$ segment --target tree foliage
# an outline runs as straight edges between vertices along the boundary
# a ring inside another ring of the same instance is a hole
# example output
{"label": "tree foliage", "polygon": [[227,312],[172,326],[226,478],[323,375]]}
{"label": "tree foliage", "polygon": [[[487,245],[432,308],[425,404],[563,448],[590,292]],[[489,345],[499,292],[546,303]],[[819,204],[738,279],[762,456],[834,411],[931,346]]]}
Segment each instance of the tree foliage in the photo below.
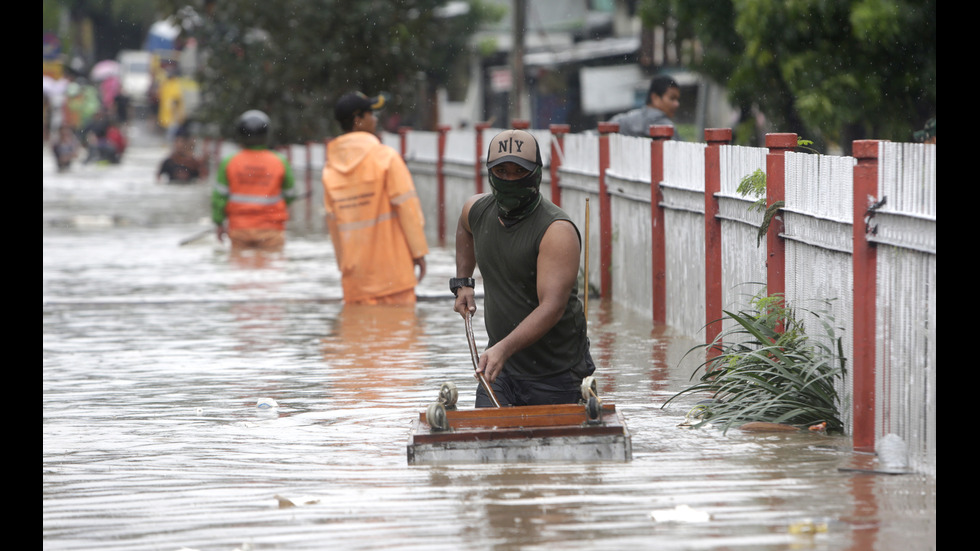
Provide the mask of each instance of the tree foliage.
{"label": "tree foliage", "polygon": [[467,10],[448,11],[443,0],[378,0],[351,2],[343,0],[279,0],[273,3],[236,0],[198,2],[193,12],[181,8],[187,0],[158,0],[172,13],[181,14],[186,32],[197,40],[201,61],[198,77],[202,101],[196,116],[230,138],[236,117],[247,109],[261,109],[271,116],[275,143],[298,143],[325,138],[338,130],[333,119],[333,104],[344,93],[357,89],[371,95],[381,92],[391,94],[386,114],[399,114],[404,122],[420,127],[430,126],[425,114],[433,113],[429,92],[433,86],[449,84],[456,61],[468,59],[468,39],[479,24],[494,13],[478,0],[466,2]]}
{"label": "tree foliage", "polygon": [[[153,5],[143,0],[42,0],[42,24],[44,30],[55,33],[62,42],[64,51],[84,58],[87,63],[91,64],[100,60],[115,58],[120,50],[141,48],[149,26],[153,23],[155,15]],[[83,22],[90,24],[93,31],[90,44],[78,27]]]}
{"label": "tree foliage", "polygon": [[910,141],[913,132],[936,113],[936,0],[643,0],[640,13],[646,25],[676,24],[677,39],[696,38],[704,50],[696,68],[727,87],[733,102],[747,112],[754,106],[765,114],[777,131],[812,136],[818,144],[836,143],[846,148],[851,140],[866,138]]}

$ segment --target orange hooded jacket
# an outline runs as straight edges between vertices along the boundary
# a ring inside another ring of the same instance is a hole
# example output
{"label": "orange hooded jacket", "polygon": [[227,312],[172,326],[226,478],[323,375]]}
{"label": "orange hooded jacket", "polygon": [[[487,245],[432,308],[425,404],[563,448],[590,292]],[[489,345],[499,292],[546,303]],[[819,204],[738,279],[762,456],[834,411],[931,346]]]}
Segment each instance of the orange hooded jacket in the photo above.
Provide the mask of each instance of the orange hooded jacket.
{"label": "orange hooded jacket", "polygon": [[341,274],[345,302],[350,302],[385,296],[415,288],[417,282],[413,260],[429,253],[424,230],[424,215],[411,176],[400,154],[370,133],[356,131],[347,133],[327,143],[327,162],[322,173],[328,227]]}

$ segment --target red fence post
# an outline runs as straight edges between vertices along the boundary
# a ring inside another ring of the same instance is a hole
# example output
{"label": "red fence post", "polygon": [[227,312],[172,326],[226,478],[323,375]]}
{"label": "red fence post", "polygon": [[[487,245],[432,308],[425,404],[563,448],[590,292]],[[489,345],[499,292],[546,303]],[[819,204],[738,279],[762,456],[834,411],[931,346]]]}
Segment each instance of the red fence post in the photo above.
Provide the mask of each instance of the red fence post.
{"label": "red fence post", "polygon": [[[722,302],[722,264],[721,221],[718,217],[719,207],[717,195],[720,191],[720,146],[730,143],[733,131],[729,128],[711,128],[704,131],[706,143],[705,156],[704,222],[705,226],[705,316],[706,345],[712,343],[721,332]],[[712,347],[707,350],[706,359],[710,360],[719,354],[719,348]]]}
{"label": "red fence post", "polygon": [[855,140],[852,147],[853,156],[858,160],[853,170],[853,251],[852,255],[853,271],[853,348],[854,364],[852,368],[853,384],[853,450],[874,453],[875,445],[876,310],[876,249],[867,237],[867,218],[869,209],[878,199],[878,140]]}
{"label": "red fence post", "polygon": [[548,127],[552,133],[550,163],[550,177],[551,201],[557,206],[561,207],[561,198],[559,170],[563,153],[563,142],[564,134],[570,133],[570,125],[566,124],[552,124]]}
{"label": "red fence post", "polygon": [[665,216],[663,205],[663,193],[660,185],[664,177],[664,142],[672,138],[674,131],[673,126],[650,126],[649,132],[652,139],[651,144],[651,198],[652,254],[652,319],[654,324],[666,324],[666,255]]}
{"label": "red fence post", "polygon": [[[778,201],[785,201],[785,153],[794,149],[797,145],[797,133],[771,133],[766,135],[765,143],[769,150],[766,160],[766,203],[769,207]],[[784,229],[783,215],[779,213],[771,218],[766,238],[767,250],[767,290],[769,296],[776,296],[785,297],[785,240],[780,236]]]}
{"label": "red fence post", "polygon": [[397,130],[400,140],[400,153],[403,159],[405,159],[407,151],[407,135],[413,128],[406,126],[400,126]]}
{"label": "red fence post", "polygon": [[484,180],[483,175],[483,159],[485,154],[483,142],[483,131],[490,127],[490,124],[486,122],[480,122],[475,125],[475,139],[476,143],[475,167],[475,194],[483,194],[483,184]]}
{"label": "red fence post", "polygon": [[611,272],[612,260],[612,234],[611,201],[607,188],[605,174],[610,162],[609,143],[609,134],[618,132],[620,126],[616,123],[600,122],[597,127],[600,134],[599,143],[599,172],[598,176],[599,192],[600,258],[600,296],[608,298],[612,296],[612,276]]}
{"label": "red fence post", "polygon": [[512,128],[515,129],[528,130],[530,127],[530,122],[526,120],[520,119],[513,119],[512,122]]}
{"label": "red fence post", "polygon": [[446,224],[445,185],[444,162],[447,132],[452,128],[448,125],[441,125],[437,127],[438,133],[438,153],[436,170],[437,176],[437,194],[438,240],[441,247],[445,245]]}

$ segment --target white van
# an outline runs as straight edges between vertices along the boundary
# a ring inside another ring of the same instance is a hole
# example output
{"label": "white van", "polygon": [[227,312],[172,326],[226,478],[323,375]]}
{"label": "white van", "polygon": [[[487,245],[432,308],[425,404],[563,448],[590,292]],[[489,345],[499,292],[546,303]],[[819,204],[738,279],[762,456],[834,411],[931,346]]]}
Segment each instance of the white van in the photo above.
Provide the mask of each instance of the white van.
{"label": "white van", "polygon": [[132,104],[137,105],[146,104],[152,81],[151,67],[152,63],[152,54],[146,51],[132,50],[124,50],[119,53],[117,59],[120,64],[120,82],[123,93],[128,96]]}

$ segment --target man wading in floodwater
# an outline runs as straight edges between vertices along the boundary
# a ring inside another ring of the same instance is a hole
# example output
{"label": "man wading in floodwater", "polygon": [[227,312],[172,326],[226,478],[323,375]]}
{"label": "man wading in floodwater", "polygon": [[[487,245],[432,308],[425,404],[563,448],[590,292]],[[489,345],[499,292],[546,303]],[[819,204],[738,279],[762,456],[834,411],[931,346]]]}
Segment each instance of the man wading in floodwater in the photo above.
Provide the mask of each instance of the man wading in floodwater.
{"label": "man wading in floodwater", "polygon": [[[520,406],[579,402],[583,377],[593,374],[595,366],[590,354],[582,303],[577,294],[577,277],[581,247],[579,231],[564,211],[540,195],[542,162],[537,142],[530,133],[518,129],[500,132],[490,143],[487,162],[492,193],[473,196],[463,206],[456,232],[456,278],[451,279],[450,288],[456,296],[453,310],[466,317],[476,311],[473,274],[477,266],[483,276],[485,320],[489,341],[477,368],[491,385],[501,405]],[[475,407],[491,407],[493,403],[483,387],[478,386]]]}

